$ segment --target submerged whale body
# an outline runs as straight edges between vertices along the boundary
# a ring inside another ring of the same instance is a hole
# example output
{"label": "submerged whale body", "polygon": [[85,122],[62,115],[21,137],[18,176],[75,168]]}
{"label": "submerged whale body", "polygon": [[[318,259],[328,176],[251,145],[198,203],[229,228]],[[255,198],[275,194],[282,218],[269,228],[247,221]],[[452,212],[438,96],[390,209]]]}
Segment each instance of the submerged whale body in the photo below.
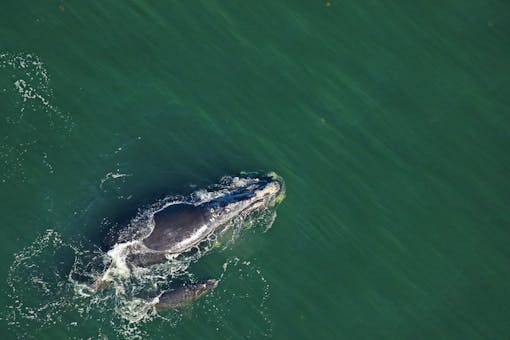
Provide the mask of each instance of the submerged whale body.
{"label": "submerged whale body", "polygon": [[159,310],[171,309],[181,307],[185,307],[217,287],[218,281],[214,279],[208,279],[208,280],[194,284],[190,284],[182,286],[172,290],[165,291],[158,297],[158,301],[155,307]]}
{"label": "submerged whale body", "polygon": [[[247,175],[235,177],[224,177],[219,185],[213,186],[206,191],[200,191],[201,199],[195,199],[197,192],[189,197],[175,202],[164,203],[162,207],[150,212],[147,224],[152,228],[136,239],[129,239],[125,242],[118,243],[108,253],[112,260],[110,266],[102,276],[93,284],[92,289],[97,289],[102,283],[115,280],[116,273],[125,273],[133,267],[144,267],[163,262],[174,256],[185,253],[207,240],[212,234],[216,236],[220,235],[238,218],[242,219],[254,213],[274,206],[283,200],[285,193],[284,181],[274,173],[262,175]],[[195,300],[216,287],[218,282],[212,278],[201,283],[186,285],[180,288],[162,291],[157,307],[170,308],[184,305]],[[119,253],[128,253],[122,260],[118,260]]]}

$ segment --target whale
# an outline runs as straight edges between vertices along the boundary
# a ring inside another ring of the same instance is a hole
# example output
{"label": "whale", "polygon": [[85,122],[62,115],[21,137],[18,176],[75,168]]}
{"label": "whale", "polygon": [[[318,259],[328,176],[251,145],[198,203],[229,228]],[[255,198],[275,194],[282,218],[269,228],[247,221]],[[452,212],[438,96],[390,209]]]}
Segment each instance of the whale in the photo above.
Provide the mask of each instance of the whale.
{"label": "whale", "polygon": [[284,192],[283,180],[277,174],[272,173],[265,176],[256,176],[246,177],[239,181],[240,185],[234,189],[210,200],[197,205],[186,203],[172,204],[154,212],[154,227],[150,234],[141,241],[148,248],[156,252],[175,253],[181,253],[191,248],[199,243],[212,233],[216,231],[238,216],[245,215],[262,208],[276,204]]}
{"label": "whale", "polygon": [[154,212],[150,221],[153,227],[149,234],[141,238],[142,250],[130,255],[128,258],[131,265],[146,266],[163,262],[170,256],[187,252],[206,240],[212,233],[221,234],[236,218],[249,216],[254,213],[279,204],[285,198],[285,185],[283,179],[272,172],[264,175],[249,175],[233,177],[228,189],[212,195],[210,199],[197,203],[189,201],[168,204]]}
{"label": "whale", "polygon": [[[89,288],[94,291],[102,287],[106,287],[108,282],[115,281],[119,274],[128,275],[130,271],[136,267],[147,267],[167,261],[172,258],[188,252],[206,242],[210,241],[212,235],[215,239],[223,234],[237,221],[242,221],[252,215],[274,207],[280,203],[285,197],[285,185],[283,179],[274,172],[262,174],[242,174],[238,176],[226,176],[220,180],[219,184],[211,186],[206,190],[200,190],[187,197],[166,203],[150,212],[146,224],[150,227],[147,232],[137,235],[137,239],[128,239],[123,242],[118,242],[108,253],[111,260],[110,266],[106,270]],[[187,305],[214,289],[218,284],[218,280],[211,278],[206,280],[160,291],[159,300],[156,306],[158,310]],[[128,254],[124,257],[119,257],[118,254]],[[200,199],[195,198],[199,195]]]}
{"label": "whale", "polygon": [[205,281],[192,284],[188,284],[169,290],[164,291],[158,297],[155,306],[159,311],[184,307],[188,306],[206,294],[215,289],[218,285],[218,280],[214,279],[209,279]]}

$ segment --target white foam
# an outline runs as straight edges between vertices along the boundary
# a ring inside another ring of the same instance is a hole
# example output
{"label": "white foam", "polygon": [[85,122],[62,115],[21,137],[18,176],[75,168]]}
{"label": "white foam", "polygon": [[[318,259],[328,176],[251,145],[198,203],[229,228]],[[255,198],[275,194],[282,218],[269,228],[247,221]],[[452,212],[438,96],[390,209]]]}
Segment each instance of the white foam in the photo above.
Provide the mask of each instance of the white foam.
{"label": "white foam", "polygon": [[111,264],[107,270],[104,274],[101,280],[106,282],[111,281],[116,277],[123,278],[127,278],[130,274],[130,270],[127,263],[127,257],[131,252],[131,248],[140,243],[138,240],[134,241],[124,243],[116,244],[107,254],[111,260]]}
{"label": "white foam", "polygon": [[[1,181],[6,182],[13,179],[18,179],[24,182],[29,179],[25,172],[25,162],[27,155],[35,151],[35,145],[39,143],[38,133],[24,134],[27,122],[35,130],[45,131],[48,127],[57,131],[54,135],[63,138],[68,136],[74,125],[70,114],[59,109],[55,103],[49,75],[43,62],[36,55],[29,53],[0,53],[0,76],[12,80],[12,87],[2,89],[1,96],[11,96],[9,102],[13,103],[12,107],[3,107],[2,118],[9,127],[5,132],[0,145],[0,163],[4,165]],[[53,144],[46,140],[43,146],[49,150],[57,145],[61,140]],[[46,166],[49,172],[53,174],[54,170],[47,162],[46,157],[42,161],[42,165]],[[39,118],[46,115],[46,120]]]}
{"label": "white foam", "polygon": [[[2,53],[0,56],[0,69],[11,69],[13,73],[22,76],[14,81],[13,85],[23,100],[24,103],[20,109],[21,115],[17,118],[21,120],[27,104],[32,100],[37,101],[42,104],[49,116],[50,120],[50,125],[55,123],[53,116],[67,123],[71,122],[70,114],[61,112],[59,108],[52,104],[53,91],[50,85],[50,78],[46,69],[43,63],[36,55],[19,53]],[[68,128],[72,127],[71,123]]]}
{"label": "white foam", "polygon": [[132,176],[132,174],[123,173],[117,172],[108,172],[100,181],[99,187],[101,188],[99,189],[103,189],[103,186],[105,182],[112,179],[116,179],[126,177]]}

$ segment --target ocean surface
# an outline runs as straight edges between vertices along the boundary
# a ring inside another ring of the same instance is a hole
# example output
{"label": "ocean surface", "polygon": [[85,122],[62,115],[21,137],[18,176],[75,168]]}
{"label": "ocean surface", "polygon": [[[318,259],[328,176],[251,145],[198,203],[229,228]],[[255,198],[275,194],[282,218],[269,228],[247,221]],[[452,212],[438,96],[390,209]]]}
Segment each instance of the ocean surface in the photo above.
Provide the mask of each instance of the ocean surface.
{"label": "ocean surface", "polygon": [[[4,0],[0,6],[0,259],[0,334],[3,339],[115,339],[119,338],[230,339],[510,339],[510,105],[510,3],[506,1],[191,1],[36,1]],[[251,230],[225,249],[212,251],[188,269],[192,279],[221,278],[218,288],[188,308],[153,314],[132,308],[138,319],[119,314],[119,301],[107,288],[100,298],[77,294],[74,272],[97,250],[107,229],[130,220],[144,207],[170,195],[186,194],[243,171],[274,171],[286,179],[287,197],[277,209],[277,217],[269,230]]]}

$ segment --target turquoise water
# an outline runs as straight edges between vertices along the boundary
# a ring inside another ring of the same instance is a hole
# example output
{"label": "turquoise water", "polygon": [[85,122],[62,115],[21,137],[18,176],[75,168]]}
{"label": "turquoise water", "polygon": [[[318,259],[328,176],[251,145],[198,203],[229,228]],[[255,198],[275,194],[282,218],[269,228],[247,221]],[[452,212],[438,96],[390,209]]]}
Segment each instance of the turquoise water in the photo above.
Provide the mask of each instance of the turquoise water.
{"label": "turquoise water", "polygon": [[[2,2],[0,14],[0,186],[2,238],[0,268],[6,278],[0,281],[1,333],[7,338],[125,338],[304,338],[325,339],[508,338],[510,305],[510,212],[509,100],[510,5],[505,1],[379,2],[312,1],[254,2],[174,2],[104,1],[100,3],[9,1]],[[246,170],[275,171],[286,180],[287,196],[270,231],[248,233],[226,251],[210,253],[192,268],[197,277],[224,275],[218,289],[186,310],[170,312],[130,324],[117,315],[114,306],[95,305],[90,299],[75,296],[68,275],[77,255],[100,242],[100,234],[112,224],[136,216],[138,208],[169,194],[183,194],[216,182],[221,176]]]}

